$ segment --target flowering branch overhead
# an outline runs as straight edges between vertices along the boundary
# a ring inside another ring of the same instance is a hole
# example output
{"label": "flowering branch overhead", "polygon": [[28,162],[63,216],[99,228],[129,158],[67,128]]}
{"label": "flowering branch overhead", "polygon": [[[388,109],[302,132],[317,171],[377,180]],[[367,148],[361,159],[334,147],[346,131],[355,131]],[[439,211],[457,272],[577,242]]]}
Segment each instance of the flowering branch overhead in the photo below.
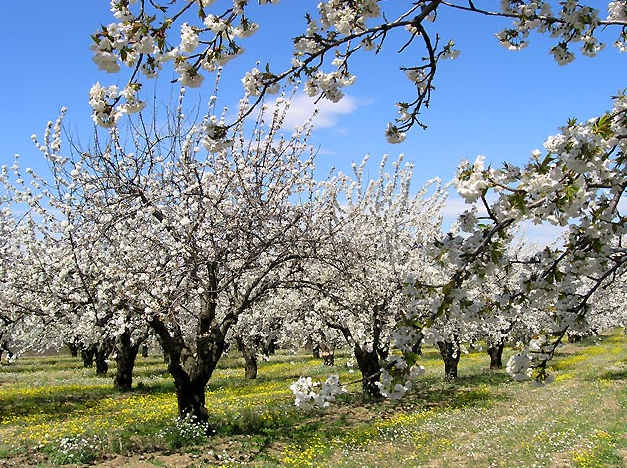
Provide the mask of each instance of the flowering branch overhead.
{"label": "flowering branch overhead", "polygon": [[[245,91],[252,96],[261,96],[278,92],[281,83],[303,81],[308,95],[337,102],[343,97],[343,88],[352,84],[356,78],[349,68],[355,54],[370,51],[378,52],[382,50],[391,31],[404,31],[408,38],[398,53],[405,53],[420,38],[425,54],[421,62],[400,68],[416,86],[416,97],[397,104],[399,116],[389,123],[385,133],[389,143],[403,142],[407,131],[416,126],[426,128],[420,117],[422,110],[429,105],[439,60],[458,56],[453,40],[441,41],[440,36],[432,33],[426,23],[433,21],[437,27],[437,13],[443,9],[456,9],[483,16],[508,18],[513,21],[512,27],[497,33],[498,40],[508,49],[519,49],[528,44],[529,32],[534,31],[556,37],[557,43],[550,51],[561,65],[576,58],[570,46],[580,42],[583,55],[595,56],[604,46],[597,36],[599,28],[614,27],[620,30],[615,44],[622,52],[627,47],[627,8],[622,0],[609,2],[607,19],[600,18],[599,11],[578,1],[570,0],[554,11],[552,2],[537,0],[520,0],[502,1],[500,11],[491,11],[478,7],[472,2],[460,3],[437,0],[422,0],[414,2],[393,21],[389,21],[381,3],[376,0],[328,0],[319,4],[317,14],[306,12],[306,31],[293,39],[294,46],[292,66],[280,72],[271,71],[271,63],[263,69],[256,67],[246,73],[242,80]],[[144,105],[138,94],[144,79],[157,76],[167,62],[171,62],[182,86],[201,87],[206,73],[214,72],[245,51],[241,42],[256,34],[260,26],[249,17],[249,0],[220,1],[206,0],[160,2],[129,0],[111,0],[111,9],[117,21],[101,28],[93,36],[93,59],[100,69],[112,73],[119,73],[123,66],[132,71],[127,85],[121,90],[113,86],[94,85],[90,93],[94,121],[100,126],[112,126],[122,115],[140,111]],[[278,0],[259,0],[260,4],[278,3]]]}

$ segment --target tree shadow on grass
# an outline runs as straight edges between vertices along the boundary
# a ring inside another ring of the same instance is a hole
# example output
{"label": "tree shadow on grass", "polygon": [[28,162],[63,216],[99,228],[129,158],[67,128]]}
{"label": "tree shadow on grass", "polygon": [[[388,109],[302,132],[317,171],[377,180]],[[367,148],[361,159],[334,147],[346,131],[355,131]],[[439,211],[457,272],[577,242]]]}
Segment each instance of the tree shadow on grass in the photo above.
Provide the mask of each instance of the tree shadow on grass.
{"label": "tree shadow on grass", "polygon": [[[282,405],[275,407],[271,417],[252,408],[215,422],[218,438],[244,434],[260,441],[255,451],[257,457],[269,456],[277,451],[277,447],[291,445],[307,447],[314,440],[318,440],[324,445],[332,446],[338,442],[357,437],[360,444],[378,440],[379,434],[377,427],[386,427],[389,420],[393,427],[397,417],[402,414],[411,415],[421,414],[427,411],[445,411],[462,408],[486,408],[508,398],[501,385],[509,381],[509,377],[502,372],[486,371],[474,375],[462,376],[455,382],[445,382],[440,378],[432,377],[419,381],[412,392],[399,402],[376,400],[357,394],[342,395],[330,410],[315,410],[304,412],[292,406]],[[346,430],[350,427],[350,435]]]}
{"label": "tree shadow on grass", "polygon": [[4,415],[9,418],[18,417],[25,417],[36,415],[40,418],[49,421],[63,419],[67,418],[69,414],[81,411],[87,410],[97,405],[99,401],[110,396],[111,390],[101,393],[92,391],[73,393],[25,396],[20,396],[16,398],[12,398],[0,399],[0,407],[2,407]]}
{"label": "tree shadow on grass", "polygon": [[627,368],[624,369],[608,370],[589,380],[617,380],[615,381],[623,380],[627,380]]}
{"label": "tree shadow on grass", "polygon": [[113,385],[100,388],[78,387],[70,389],[62,388],[59,392],[49,391],[42,394],[28,395],[28,390],[14,397],[0,398],[0,406],[3,410],[2,414],[10,418],[17,417],[27,417],[36,414],[41,420],[51,421],[66,419],[72,414],[86,411],[98,406],[102,400],[109,398],[122,398],[126,395],[143,395],[171,394],[175,391],[173,382],[159,382],[152,384],[139,383],[129,392],[120,392],[114,389]]}

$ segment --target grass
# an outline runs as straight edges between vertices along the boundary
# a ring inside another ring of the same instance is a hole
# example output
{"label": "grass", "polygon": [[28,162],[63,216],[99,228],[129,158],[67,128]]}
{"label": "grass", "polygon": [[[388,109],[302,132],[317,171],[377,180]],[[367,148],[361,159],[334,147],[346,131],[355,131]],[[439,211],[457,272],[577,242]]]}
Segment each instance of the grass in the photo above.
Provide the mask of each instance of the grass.
{"label": "grass", "polygon": [[307,355],[280,353],[260,364],[258,380],[244,381],[241,358],[231,357],[222,360],[207,389],[206,400],[214,436],[205,440],[194,426],[175,421],[176,405],[173,386],[160,357],[138,358],[134,391],[124,394],[114,392],[110,378],[96,377],[93,369],[82,369],[80,360],[67,356],[25,357],[0,368],[0,467],[4,459],[17,466],[51,466],[96,464],[117,454],[147,458],[151,465],[201,467],[392,467],[425,466],[436,468],[459,467],[627,467],[627,336],[618,330],[597,342],[562,346],[553,364],[556,382],[540,389],[511,381],[503,371],[488,371],[489,359],[485,352],[472,352],[461,357],[458,381],[449,384],[442,380],[442,364],[435,349],[427,349],[423,361],[427,371],[411,395],[399,403],[373,402],[361,397],[357,384],[332,409],[304,413],[295,408],[288,385],[302,374],[322,378],[331,371],[339,374],[343,381],[356,380],[346,365],[349,356],[338,356],[333,370]]}

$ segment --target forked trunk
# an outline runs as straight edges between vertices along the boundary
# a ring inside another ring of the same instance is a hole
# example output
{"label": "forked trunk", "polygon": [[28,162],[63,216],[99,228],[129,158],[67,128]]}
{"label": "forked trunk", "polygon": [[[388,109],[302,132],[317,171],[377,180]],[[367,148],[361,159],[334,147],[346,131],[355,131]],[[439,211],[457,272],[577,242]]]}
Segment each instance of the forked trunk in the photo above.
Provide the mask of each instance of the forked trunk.
{"label": "forked trunk", "polygon": [[114,387],[122,392],[130,391],[132,387],[133,371],[136,359],[142,341],[133,344],[130,332],[125,331],[125,332],[118,336],[116,344],[116,366],[117,364],[116,374],[114,378]]}
{"label": "forked trunk", "polygon": [[445,368],[445,381],[452,381],[458,378],[458,364],[460,357],[459,347],[456,343],[449,341],[441,341],[437,343]]}
{"label": "forked trunk", "polygon": [[77,357],[78,355],[78,347],[75,343],[69,342],[68,342],[63,343],[66,345],[70,352],[71,357]]}
{"label": "forked trunk", "polygon": [[258,362],[257,355],[254,344],[251,346],[247,345],[242,337],[237,334],[235,338],[237,343],[238,349],[242,354],[242,356],[245,362],[245,379],[251,380],[256,379],[258,370]]}
{"label": "forked trunk", "polygon": [[94,344],[87,347],[81,347],[81,358],[83,362],[83,367],[92,367],[94,363],[94,358],[97,346]]}
{"label": "forked trunk", "polygon": [[[214,293],[206,293],[201,296],[201,305],[193,347],[186,343],[183,332],[177,322],[166,325],[158,316],[154,316],[147,322],[155,333],[168,361],[168,369],[174,380],[178,406],[178,414],[180,418],[192,417],[197,423],[207,424],[208,420],[208,412],[205,406],[205,388],[211,377],[225,349],[225,338],[229,330],[237,321],[237,314],[227,314],[220,323],[215,319],[217,310],[217,299]],[[211,428],[206,427],[208,436]]]}
{"label": "forked trunk", "polygon": [[501,369],[503,366],[502,360],[502,356],[504,348],[504,342],[492,344],[488,347],[487,351],[490,357],[490,369],[494,370],[497,369]]}
{"label": "forked trunk", "polygon": [[358,367],[362,375],[362,390],[364,394],[374,398],[381,398],[380,388],[375,384],[379,382],[381,365],[376,351],[371,351],[363,350],[357,343],[354,347],[354,352]]}
{"label": "forked trunk", "polygon": [[175,377],[175,384],[178,408],[178,414],[180,418],[191,417],[198,423],[206,424],[208,420],[208,412],[205,403],[205,388],[207,383],[207,379],[191,379],[187,373],[183,372]]}
{"label": "forked trunk", "polygon": [[167,357],[168,369],[174,380],[178,406],[178,414],[180,418],[192,417],[196,422],[205,424],[208,420],[208,412],[205,406],[205,388],[211,377],[224,350],[224,334],[216,327],[205,335],[196,339],[196,352],[192,352],[187,347],[180,333],[170,334],[161,321],[153,320],[150,324],[156,332]]}

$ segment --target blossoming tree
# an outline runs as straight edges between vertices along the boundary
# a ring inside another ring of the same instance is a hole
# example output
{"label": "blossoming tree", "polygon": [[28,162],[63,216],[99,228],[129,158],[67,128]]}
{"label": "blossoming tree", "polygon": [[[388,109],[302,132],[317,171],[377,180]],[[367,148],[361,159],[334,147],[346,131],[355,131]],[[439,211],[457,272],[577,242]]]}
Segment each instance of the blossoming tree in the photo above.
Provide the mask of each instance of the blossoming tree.
{"label": "blossoming tree", "polygon": [[[386,15],[387,4],[373,0],[327,0],[306,16],[306,30],[294,40],[293,64],[284,71],[273,71],[271,66],[251,69],[241,80],[252,101],[244,103],[232,122],[213,114],[194,126],[177,113],[164,133],[137,117],[126,141],[119,130],[120,116],[142,111],[141,82],[156,75],[170,60],[183,86],[200,86],[206,73],[212,72],[242,52],[241,41],[260,27],[250,18],[248,0],[142,1],[112,0],[112,9],[117,21],[94,33],[94,60],[102,70],[118,74],[123,64],[130,71],[125,87],[93,85],[89,96],[96,124],[112,129],[105,143],[75,157],[73,170],[60,174],[67,181],[68,197],[95,227],[80,240],[111,243],[102,250],[108,280],[98,285],[90,295],[84,287],[80,294],[106,298],[99,304],[112,304],[114,315],[123,311],[150,324],[170,358],[169,368],[176,384],[180,413],[205,418],[204,389],[224,348],[226,334],[243,313],[268,296],[277,287],[301,274],[303,261],[329,237],[314,214],[329,209],[327,200],[316,200],[311,160],[301,139],[308,132],[305,127],[292,140],[279,137],[280,116],[264,131],[261,124],[251,140],[243,137],[247,119],[266,94],[277,92],[282,82],[302,79],[307,93],[337,102],[355,78],[349,68],[354,56],[384,49],[393,29],[406,35],[402,52],[419,47],[425,59],[405,65],[402,73],[415,84],[415,96],[397,104],[399,115],[385,130],[389,142],[401,142],[410,128],[423,125],[420,113],[430,101],[440,60],[456,57],[453,41],[442,42],[429,25],[444,8],[511,19],[513,26],[498,33],[498,40],[510,49],[524,48],[532,31],[555,38],[551,51],[560,65],[574,60],[573,46],[581,44],[581,54],[593,56],[601,50],[600,30],[617,30],[615,45],[625,51],[627,39],[627,1],[607,2],[607,17],[584,1],[502,0],[499,10],[491,11],[474,1],[419,0]],[[546,363],[568,330],[584,323],[598,291],[623,274],[626,257],[622,240],[626,228],[620,205],[625,188],[625,149],[627,98],[619,94],[607,114],[585,122],[571,122],[545,143],[545,152],[535,151],[527,166],[484,167],[483,159],[461,165],[456,178],[457,191],[470,203],[484,205],[487,216],[471,210],[461,217],[462,232],[442,237],[428,252],[444,274],[428,284],[416,274],[405,277],[409,305],[394,324],[393,343],[402,353],[382,372],[380,392],[392,396],[404,394],[417,370],[414,348],[419,336],[439,321],[452,319],[475,324],[493,299],[523,315],[550,305],[550,320],[542,328],[553,338],[537,339],[509,362],[508,371],[518,379],[546,379]],[[554,223],[568,229],[564,244],[544,249],[527,262],[517,288],[495,299],[476,294],[483,279],[497,270],[508,273],[513,267],[512,258],[504,254],[514,238],[513,227],[525,221]],[[326,392],[341,387],[330,381]],[[78,281],[89,277],[78,270]]]}
{"label": "blossoming tree", "polygon": [[[242,118],[238,130],[219,142],[214,138],[222,129],[219,117],[212,113],[199,122],[187,122],[179,109],[164,128],[150,127],[141,116],[124,131],[115,126],[93,147],[74,155],[74,169],[68,174],[82,198],[76,212],[91,212],[92,239],[106,239],[111,248],[101,250],[106,270],[107,288],[99,290],[113,310],[112,323],[121,325],[133,320],[147,323],[154,332],[168,357],[168,368],[175,381],[180,416],[191,415],[206,422],[205,388],[224,350],[228,332],[243,314],[301,271],[301,263],[324,238],[312,221],[315,211],[325,209],[325,203],[314,195],[317,185],[312,173],[313,156],[305,141],[309,130],[307,124],[289,138],[282,136],[280,129],[287,101],[271,112],[262,112],[248,137],[247,123]],[[239,111],[243,116],[249,108],[244,98]],[[86,245],[83,251],[87,256],[94,246]]]}
{"label": "blossoming tree", "polygon": [[381,367],[386,365],[389,355],[394,327],[407,306],[403,292],[405,279],[409,272],[419,270],[428,276],[430,269],[424,247],[440,236],[441,211],[446,193],[437,180],[430,182],[413,194],[410,186],[414,167],[410,164],[404,165],[402,156],[392,164],[392,173],[386,170],[387,156],[381,162],[379,175],[374,181],[364,178],[365,159],[360,166],[354,165],[354,176],[340,174],[327,183],[336,194],[336,207],[326,225],[336,232],[310,262],[306,271],[309,279],[304,284],[318,294],[320,299],[311,301],[310,309],[324,326],[339,331],[352,349],[361,374],[364,394],[380,397],[379,378]]}

